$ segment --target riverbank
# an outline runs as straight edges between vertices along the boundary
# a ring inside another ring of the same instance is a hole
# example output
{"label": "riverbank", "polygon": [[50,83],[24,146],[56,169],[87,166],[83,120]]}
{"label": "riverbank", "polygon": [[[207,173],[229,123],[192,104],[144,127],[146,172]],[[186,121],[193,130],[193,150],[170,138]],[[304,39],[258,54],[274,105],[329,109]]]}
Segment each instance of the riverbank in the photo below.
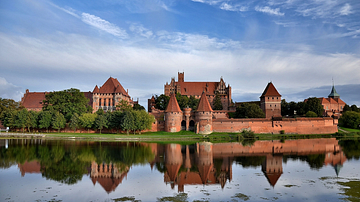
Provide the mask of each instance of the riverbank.
{"label": "riverbank", "polygon": [[334,137],[339,138],[360,138],[360,130],[342,128],[345,132],[340,132],[333,134],[310,134],[306,135],[300,134],[256,134],[252,137],[245,137],[240,133],[214,133],[207,135],[195,134],[194,132],[186,131],[182,131],[174,133],[164,132],[149,132],[141,134],[105,134],[83,133],[25,133],[3,132],[0,133],[0,139],[15,139],[19,138],[34,139],[54,139],[98,141],[133,141],[156,142],[183,142],[196,142],[200,141],[219,142],[225,142],[240,141],[245,139],[262,140],[274,140],[297,139],[324,138],[330,138]]}

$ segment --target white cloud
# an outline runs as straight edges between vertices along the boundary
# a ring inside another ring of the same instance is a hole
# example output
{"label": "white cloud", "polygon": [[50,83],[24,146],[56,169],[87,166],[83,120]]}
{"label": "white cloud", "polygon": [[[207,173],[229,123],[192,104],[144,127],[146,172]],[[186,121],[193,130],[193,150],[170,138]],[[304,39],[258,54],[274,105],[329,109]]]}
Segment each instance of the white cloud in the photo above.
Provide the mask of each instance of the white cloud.
{"label": "white cloud", "polygon": [[340,10],[340,12],[339,10],[340,15],[348,15],[354,12],[351,11],[351,7],[350,4],[346,3]]}
{"label": "white cloud", "polygon": [[130,30],[131,31],[136,33],[140,35],[141,36],[148,38],[152,37],[153,36],[153,32],[150,30],[146,28],[141,24],[137,23],[132,23],[129,28]]}
{"label": "white cloud", "polygon": [[223,2],[220,6],[220,9],[230,11],[239,11],[241,12],[248,11],[248,7],[244,6],[237,5],[233,6],[229,4],[224,2],[224,4]]}
{"label": "white cloud", "polygon": [[285,14],[281,12],[280,13],[280,8],[277,8],[273,9],[267,6],[263,7],[257,6],[255,8],[256,11],[266,13],[272,15],[280,16],[284,16]]}
{"label": "white cloud", "polygon": [[118,37],[123,38],[128,38],[126,31],[111,23],[96,16],[86,13],[82,13],[81,17],[82,21],[96,28],[111,34]]}
{"label": "white cloud", "polygon": [[1,77],[0,78],[0,97],[3,98],[8,99],[12,99],[16,101],[18,101],[20,100],[22,95],[23,95],[23,92],[21,92],[21,87],[19,87],[13,84],[8,82],[5,78]]}

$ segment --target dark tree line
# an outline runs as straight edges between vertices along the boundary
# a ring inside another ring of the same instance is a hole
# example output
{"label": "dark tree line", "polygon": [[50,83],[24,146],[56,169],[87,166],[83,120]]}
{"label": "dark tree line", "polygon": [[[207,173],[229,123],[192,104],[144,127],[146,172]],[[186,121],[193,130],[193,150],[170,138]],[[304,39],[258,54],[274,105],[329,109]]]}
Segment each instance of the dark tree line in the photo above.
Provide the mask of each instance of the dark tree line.
{"label": "dark tree line", "polygon": [[284,98],[281,102],[281,112],[282,116],[288,116],[292,117],[297,116],[318,117],[322,117],[323,115],[324,110],[320,100],[318,98],[312,97],[313,98],[308,98],[306,102],[296,102],[292,101],[288,103]]}
{"label": "dark tree line", "polygon": [[[176,96],[177,101],[181,110],[188,107],[194,109],[192,110],[196,110],[199,102],[199,99],[197,99],[193,96],[187,97],[186,95],[182,95],[179,93],[177,93]],[[159,95],[161,96],[155,95],[155,107],[156,109],[165,110],[167,106],[170,99],[170,97],[163,94]]]}

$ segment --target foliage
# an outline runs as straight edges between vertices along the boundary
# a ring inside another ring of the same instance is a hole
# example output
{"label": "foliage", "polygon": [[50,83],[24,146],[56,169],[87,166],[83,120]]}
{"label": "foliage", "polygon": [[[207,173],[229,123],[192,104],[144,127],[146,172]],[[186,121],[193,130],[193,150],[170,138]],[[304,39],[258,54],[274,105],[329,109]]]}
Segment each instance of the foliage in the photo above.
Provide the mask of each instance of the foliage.
{"label": "foliage", "polygon": [[320,99],[319,99],[315,97],[311,97],[313,98],[308,98],[306,102],[306,112],[311,111],[315,112],[319,118],[320,117],[324,115],[323,114],[324,110],[322,104],[321,106],[321,102]]}
{"label": "foliage", "polygon": [[55,111],[59,112],[64,115],[64,116],[68,122],[69,121],[74,113],[81,114],[92,111],[92,109],[88,104],[89,100],[85,97],[84,93],[80,92],[80,90],[72,88],[71,89],[60,91],[52,92],[46,95],[45,98],[43,105],[43,110],[46,111]]}
{"label": "foliage", "polygon": [[5,109],[0,115],[0,120],[5,127],[15,127],[15,117],[16,111],[11,109]]}
{"label": "foliage", "polygon": [[217,92],[213,101],[213,106],[214,106],[213,110],[222,110],[223,108],[221,101],[221,99],[218,93]]}
{"label": "foliage", "polygon": [[116,105],[116,107],[117,109],[123,112],[126,111],[131,111],[132,109],[132,107],[129,103],[129,102],[123,99]]}
{"label": "foliage", "polygon": [[38,126],[38,122],[37,124],[38,120],[39,112],[33,111],[29,111],[27,115],[28,115],[26,121],[26,127],[28,128],[28,132],[31,132],[31,128],[37,128]]}
{"label": "foliage", "polygon": [[155,108],[162,110],[165,110],[169,101],[170,97],[163,94],[159,95],[161,96],[155,95]]}
{"label": "foliage", "polygon": [[148,112],[141,110],[143,111],[134,111],[132,112],[134,116],[134,130],[139,132],[140,135],[142,130],[151,129],[153,121],[154,122],[155,122],[155,118],[151,115],[147,113]]}
{"label": "foliage", "polygon": [[109,116],[107,116],[109,121],[109,128],[113,128],[117,130],[117,134],[118,133],[122,126],[123,118],[124,113],[123,113],[119,111],[115,111],[113,112],[109,112],[105,113]]}
{"label": "foliage", "polygon": [[16,127],[19,128],[21,128],[24,133],[24,129],[27,125],[26,124],[28,116],[28,112],[27,109],[22,109],[22,110],[15,112],[15,122],[14,122]]}
{"label": "foliage", "polygon": [[90,128],[91,129],[94,126],[95,120],[97,116],[97,114],[87,113],[82,114],[79,118],[80,126],[81,126],[86,129],[88,129],[88,133]]}
{"label": "foliage", "polygon": [[13,110],[20,110],[24,108],[24,107],[20,105],[20,103],[15,101],[12,99],[4,99],[0,97],[0,114],[4,111],[8,109]]}
{"label": "foliage", "polygon": [[339,125],[344,127],[356,129],[359,128],[360,122],[360,113],[353,111],[347,111],[343,113],[339,120]]}
{"label": "foliage", "polygon": [[66,120],[64,116],[64,115],[59,112],[55,112],[53,115],[52,120],[52,128],[57,129],[59,134],[60,130],[60,129],[64,128],[66,124]]}
{"label": "foliage", "polygon": [[[285,99],[284,98],[281,102],[281,112],[282,116],[297,116],[295,115],[303,116],[303,115],[307,116],[306,113],[310,111],[314,112],[317,116],[318,117],[319,117],[323,116],[323,112],[324,110],[320,100],[318,98],[312,97],[313,98],[308,98],[306,102],[297,102],[299,103],[293,102],[287,103]],[[313,115],[312,112],[311,115]],[[296,115],[295,113],[296,111]]]}
{"label": "foliage", "polygon": [[145,110],[145,108],[141,105],[137,103],[136,102],[133,106],[133,110]]}
{"label": "foliage", "polygon": [[74,134],[76,131],[76,129],[80,127],[79,115],[76,113],[74,113],[70,120],[70,125],[69,123],[70,128],[74,130]]}
{"label": "foliage", "polygon": [[131,130],[135,128],[135,120],[134,113],[130,111],[125,111],[124,114],[122,124],[122,128],[124,131],[125,129],[128,135],[129,135],[129,130]]}
{"label": "foliage", "polygon": [[39,125],[38,123],[39,128],[46,128],[48,133],[48,129],[51,125],[52,121],[52,114],[54,114],[50,111],[41,111],[38,117],[38,121]]}
{"label": "foliage", "polygon": [[265,114],[259,106],[255,104],[243,103],[241,105],[236,108],[235,117],[236,118],[265,118]]}
{"label": "foliage", "polygon": [[305,115],[307,117],[317,117],[317,114],[316,113],[312,111],[308,111]]}
{"label": "foliage", "polygon": [[109,123],[107,118],[104,114],[102,115],[97,115],[96,119],[95,120],[95,128],[100,130],[100,135],[101,133],[101,132],[104,127],[107,128],[108,128],[108,123]]}

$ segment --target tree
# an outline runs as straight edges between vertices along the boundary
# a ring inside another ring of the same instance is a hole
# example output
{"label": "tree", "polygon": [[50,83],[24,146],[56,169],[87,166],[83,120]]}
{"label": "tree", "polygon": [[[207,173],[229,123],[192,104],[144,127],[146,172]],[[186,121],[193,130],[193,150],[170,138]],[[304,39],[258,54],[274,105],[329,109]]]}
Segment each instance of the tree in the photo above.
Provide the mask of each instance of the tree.
{"label": "tree", "polygon": [[16,112],[15,117],[15,125],[17,128],[21,128],[22,130],[23,133],[26,126],[26,123],[28,115],[28,111],[27,109],[23,109],[21,110]]}
{"label": "tree", "polygon": [[48,129],[51,125],[52,121],[52,112],[50,111],[41,111],[39,115],[38,122],[39,120],[39,125],[38,123],[39,128],[46,128],[46,129],[48,133]]}
{"label": "tree", "polygon": [[344,127],[356,129],[359,129],[360,121],[360,113],[352,111],[347,111],[343,113],[339,120],[339,125]]}
{"label": "tree", "polygon": [[352,108],[348,105],[346,103],[343,109],[343,112],[350,111],[352,111]]}
{"label": "tree", "polygon": [[16,111],[11,109],[5,109],[5,111],[4,109],[0,115],[0,120],[5,127],[9,127],[11,128],[15,127],[15,117]]}
{"label": "tree", "polygon": [[124,112],[125,111],[131,111],[132,109],[132,107],[129,103],[129,102],[123,99],[116,105],[116,107],[117,109]]}
{"label": "tree", "polygon": [[243,103],[241,105],[236,108],[235,117],[236,118],[265,118],[265,114],[259,106],[255,104]]}
{"label": "tree", "polygon": [[360,109],[356,106],[358,105],[353,104],[352,106],[351,104],[351,110],[355,112],[360,112]]}
{"label": "tree", "polygon": [[77,128],[80,126],[79,115],[76,113],[74,113],[70,120],[70,125],[69,123],[70,128],[74,130],[74,134],[75,133]]}
{"label": "tree", "polygon": [[305,115],[307,117],[317,117],[317,114],[316,113],[312,111],[308,111]]}
{"label": "tree", "polygon": [[141,110],[143,111],[135,111],[133,112],[134,118],[134,130],[137,130],[140,135],[142,130],[151,129],[152,125],[152,124],[155,120],[155,118],[151,115],[147,113],[148,112]]}
{"label": "tree", "polygon": [[305,114],[307,111],[306,107],[307,107],[305,102],[298,102],[296,108],[296,114],[300,116]]}
{"label": "tree", "polygon": [[214,98],[213,103],[214,108],[212,109],[217,110],[222,110],[223,108],[220,96],[217,92]]}
{"label": "tree", "polygon": [[116,111],[109,113],[110,112],[105,113],[110,117],[108,118],[109,122],[109,128],[116,129],[118,134],[122,126],[122,124],[124,113],[120,111]]}
{"label": "tree", "polygon": [[84,93],[80,92],[80,90],[72,88],[71,89],[60,91],[52,92],[46,95],[45,98],[43,106],[43,110],[46,111],[57,111],[64,115],[64,116],[68,122],[69,121],[74,113],[81,114],[92,111],[92,109],[88,104],[89,100],[85,97]]}
{"label": "tree", "polygon": [[101,133],[101,132],[104,127],[107,128],[108,126],[108,122],[107,118],[104,114],[102,115],[97,115],[96,119],[95,120],[95,127],[100,130],[100,135]]}
{"label": "tree", "polygon": [[60,129],[64,128],[66,124],[66,120],[64,116],[64,115],[59,112],[55,112],[52,118],[52,128],[57,129],[58,131],[58,133],[60,133]]}
{"label": "tree", "polygon": [[87,113],[82,114],[79,118],[79,121],[81,126],[86,129],[88,129],[88,134],[89,132],[89,131],[94,125],[95,120],[97,116],[97,114]]}
{"label": "tree", "polygon": [[145,108],[141,105],[137,103],[136,102],[133,106],[133,110],[145,110]]}
{"label": "tree", "polygon": [[37,128],[38,126],[38,119],[39,113],[35,111],[29,111],[28,114],[26,121],[26,127],[27,127],[29,132],[31,132],[31,128]]}
{"label": "tree", "polygon": [[15,101],[12,99],[4,99],[0,97],[0,114],[7,109],[14,110],[20,110],[24,108],[24,107],[20,105],[20,103]]}
{"label": "tree", "polygon": [[199,103],[199,99],[196,99],[195,96],[190,96],[188,104],[190,109],[191,107],[193,110],[197,109],[198,103]]}
{"label": "tree", "polygon": [[308,98],[306,102],[306,112],[311,111],[315,112],[319,118],[320,117],[324,115],[323,114],[324,110],[322,104],[321,106],[321,102],[320,99],[319,99],[315,97],[311,97],[313,98]]}
{"label": "tree", "polygon": [[127,135],[129,135],[129,130],[131,130],[135,128],[135,126],[134,113],[131,111],[125,111],[124,114],[122,124],[122,129],[127,131]]}
{"label": "tree", "polygon": [[165,110],[169,101],[170,97],[163,94],[162,94],[159,96],[155,95],[155,107],[156,109]]}

